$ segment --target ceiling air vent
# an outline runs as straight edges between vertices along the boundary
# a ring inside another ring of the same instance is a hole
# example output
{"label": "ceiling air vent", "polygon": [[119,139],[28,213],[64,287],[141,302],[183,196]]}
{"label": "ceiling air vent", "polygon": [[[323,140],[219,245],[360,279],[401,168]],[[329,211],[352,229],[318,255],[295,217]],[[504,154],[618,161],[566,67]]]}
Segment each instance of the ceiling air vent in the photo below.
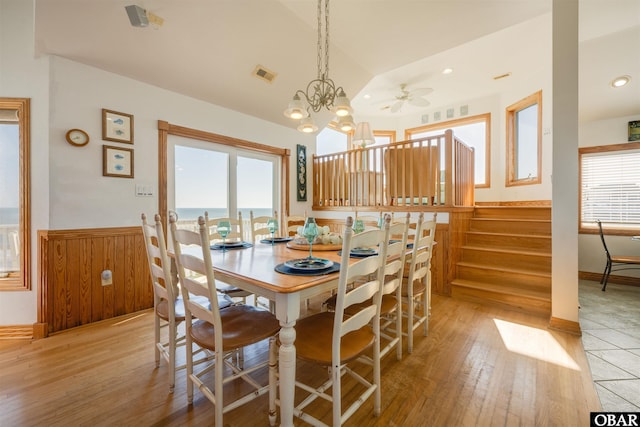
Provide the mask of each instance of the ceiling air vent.
{"label": "ceiling air vent", "polygon": [[505,78],[509,77],[513,74],[511,72],[507,72],[507,73],[500,75],[494,76],[493,79],[496,80],[502,79]]}
{"label": "ceiling air vent", "polygon": [[276,76],[276,73],[273,72],[260,65],[257,65],[253,72],[253,75],[269,83],[272,83]]}

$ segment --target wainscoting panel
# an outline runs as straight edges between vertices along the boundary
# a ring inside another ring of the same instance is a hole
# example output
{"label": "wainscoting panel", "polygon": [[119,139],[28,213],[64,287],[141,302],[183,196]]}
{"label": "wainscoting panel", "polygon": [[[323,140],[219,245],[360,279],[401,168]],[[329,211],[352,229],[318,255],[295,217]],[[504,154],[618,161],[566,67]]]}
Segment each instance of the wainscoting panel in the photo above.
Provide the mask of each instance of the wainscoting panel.
{"label": "wainscoting panel", "polygon": [[[123,227],[117,228],[69,230],[45,230],[39,232],[39,305],[38,322],[45,325],[48,333],[55,332],[153,307],[153,293],[150,280],[141,227]],[[110,270],[112,274],[112,284],[103,286],[101,276],[103,270]]]}

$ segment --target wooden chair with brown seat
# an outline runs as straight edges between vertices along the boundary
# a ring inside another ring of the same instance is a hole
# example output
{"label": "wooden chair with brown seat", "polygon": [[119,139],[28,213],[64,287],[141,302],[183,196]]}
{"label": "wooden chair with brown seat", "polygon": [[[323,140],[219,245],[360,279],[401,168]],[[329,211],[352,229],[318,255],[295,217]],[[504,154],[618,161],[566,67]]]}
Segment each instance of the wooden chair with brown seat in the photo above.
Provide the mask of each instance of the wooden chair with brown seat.
{"label": "wooden chair with brown seat", "polygon": [[[209,236],[203,216],[198,219],[199,233],[177,228],[172,215],[170,219],[173,243],[179,275],[182,285],[186,311],[187,385],[187,396],[189,404],[193,404],[194,384],[214,404],[215,410],[214,424],[222,427],[224,413],[245,404],[269,391],[269,384],[262,384],[256,379],[258,371],[276,363],[276,352],[275,337],[280,328],[278,320],[268,311],[249,305],[237,304],[222,310],[218,306],[216,298],[216,286],[209,245]],[[260,342],[269,338],[269,356],[267,360],[257,362],[250,367],[237,365],[234,357],[246,347]],[[232,402],[225,403],[223,389],[225,384],[233,382],[240,379],[250,386],[250,391]],[[196,370],[193,361],[193,346],[211,351],[215,356],[213,363]],[[213,388],[206,382],[211,379],[210,371],[213,370]],[[203,276],[207,278],[205,282],[195,279]],[[205,298],[207,302],[203,304],[201,298]]]}
{"label": "wooden chair with brown seat", "polygon": [[632,269],[640,269],[640,256],[622,255],[611,255],[606,244],[601,220],[597,220],[597,225],[598,223],[600,237],[605,251],[606,261],[605,269],[600,282],[602,285],[602,291],[605,291],[609,277],[612,271],[616,271]]}
{"label": "wooden chair with brown seat", "polygon": [[413,353],[414,331],[422,325],[424,337],[428,335],[428,321],[430,313],[431,285],[431,262],[436,226],[437,213],[434,213],[432,219],[424,221],[424,214],[420,212],[413,241],[413,247],[409,257],[408,276],[402,285],[402,297],[405,310],[403,315],[407,318],[407,352]]}
{"label": "wooden chair with brown seat", "polygon": [[[402,338],[403,334],[402,323],[403,319],[402,310],[402,286],[408,235],[411,214],[407,213],[405,217],[405,222],[390,223],[389,227],[390,239],[387,251],[387,262],[385,268],[385,282],[383,288],[380,316],[381,326],[380,357],[382,358],[395,347],[398,361],[402,358]],[[329,311],[335,311],[337,297],[333,295],[323,303]],[[346,310],[347,314],[358,308],[355,304]],[[390,215],[385,215],[385,220],[390,219]]]}
{"label": "wooden chair with brown seat", "polygon": [[[164,358],[168,365],[169,371],[169,391],[173,392],[175,385],[175,373],[177,369],[184,369],[187,365],[176,366],[176,349],[185,344],[185,336],[178,333],[178,327],[185,319],[185,312],[183,300],[180,296],[178,283],[173,282],[163,229],[160,215],[155,215],[155,224],[148,224],[145,213],[141,215],[143,233],[154,295],[154,313],[155,357],[156,367],[160,366],[160,357]],[[233,301],[225,296],[219,296],[219,306],[223,308],[232,305]],[[163,340],[161,330],[164,326],[168,329],[167,340]]]}
{"label": "wooden chair with brown seat", "polygon": [[[299,359],[326,368],[330,368],[330,378],[320,386],[307,385],[296,379],[296,387],[307,393],[294,409],[294,415],[315,426],[325,426],[324,422],[304,410],[319,397],[332,403],[332,426],[341,426],[369,397],[374,396],[374,415],[379,416],[381,408],[379,337],[380,339],[380,314],[381,294],[389,235],[388,225],[384,230],[370,230],[354,235],[352,229],[353,221],[352,217],[347,217],[343,241],[337,299],[335,312],[321,312],[299,320],[296,324],[296,354]],[[353,367],[361,355],[369,355],[373,365],[373,379],[367,379]],[[350,264],[350,255],[352,248],[379,247],[377,255],[362,258]],[[342,377],[348,374],[358,383],[356,387],[343,394],[342,385]],[[349,291],[347,285],[359,280],[365,282]],[[350,401],[348,408],[342,412],[343,399]],[[349,315],[345,312],[356,305],[359,310],[351,310]],[[275,394],[275,390],[270,395],[272,405]],[[332,389],[331,396],[324,391]],[[272,426],[276,419],[271,419]]]}

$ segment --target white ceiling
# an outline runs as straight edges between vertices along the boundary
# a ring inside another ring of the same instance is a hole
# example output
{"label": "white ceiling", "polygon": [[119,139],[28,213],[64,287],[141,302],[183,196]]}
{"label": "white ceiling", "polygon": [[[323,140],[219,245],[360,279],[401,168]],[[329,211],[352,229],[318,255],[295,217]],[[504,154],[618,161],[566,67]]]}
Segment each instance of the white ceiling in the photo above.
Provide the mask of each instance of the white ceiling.
{"label": "white ceiling", "polygon": [[[316,0],[36,0],[36,54],[54,54],[286,126],[295,127],[282,113],[295,91],[304,88],[316,75],[317,50]],[[408,83],[410,87],[431,87],[434,92],[426,97],[432,104],[426,110],[467,101],[490,95],[506,85],[516,85],[541,72],[549,73],[551,49],[549,18],[552,0],[334,0],[330,6],[330,77],[347,91],[355,110],[355,117],[391,116],[389,109],[381,109],[398,93],[400,83]],[[640,0],[580,0],[580,119],[589,120],[640,114],[640,57],[637,53],[640,36]],[[124,6],[137,4],[165,19],[160,29],[131,27]],[[269,84],[252,76],[252,71],[259,64],[277,73],[275,80]],[[608,84],[613,78],[625,74],[632,76],[632,83],[625,88],[614,90]],[[394,115],[414,114],[421,109],[406,105]],[[491,77],[511,71],[512,77],[497,82]],[[315,117],[319,123],[328,122],[332,115],[325,113]],[[439,72],[446,66],[454,67],[454,73],[444,76]],[[539,68],[544,61],[547,69]]]}

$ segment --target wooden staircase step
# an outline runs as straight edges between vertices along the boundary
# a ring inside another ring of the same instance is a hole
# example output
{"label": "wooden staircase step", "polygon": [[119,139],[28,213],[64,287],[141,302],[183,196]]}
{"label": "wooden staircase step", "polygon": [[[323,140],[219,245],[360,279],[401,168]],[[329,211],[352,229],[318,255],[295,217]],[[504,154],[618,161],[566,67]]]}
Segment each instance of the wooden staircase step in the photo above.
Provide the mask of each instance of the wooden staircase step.
{"label": "wooden staircase step", "polygon": [[490,304],[502,307],[507,309],[525,312],[543,316],[548,316],[551,311],[551,301],[550,290],[548,293],[534,292],[523,292],[520,290],[517,292],[508,292],[503,288],[493,285],[485,283],[480,283],[456,279],[452,283],[452,297],[485,304]]}
{"label": "wooden staircase step", "polygon": [[500,233],[486,232],[470,231],[466,233],[467,240],[467,244],[473,246],[481,246],[495,248],[528,250],[532,252],[537,251],[551,253],[551,236],[541,235],[528,235],[508,233]]}
{"label": "wooden staircase step", "polygon": [[513,287],[511,288],[520,289],[524,288],[545,291],[549,291],[551,284],[551,272],[526,269],[519,269],[511,267],[499,267],[467,262],[459,262],[457,265],[457,279],[491,283],[500,286]]}
{"label": "wooden staircase step", "polygon": [[477,218],[508,218],[531,219],[542,219],[551,220],[551,209],[547,206],[477,206],[474,210],[474,216]]}
{"label": "wooden staircase step", "polygon": [[515,219],[493,218],[472,218],[470,221],[470,231],[476,231],[518,234],[525,235],[529,234],[534,235],[551,235],[551,220],[531,220]]}
{"label": "wooden staircase step", "polygon": [[515,268],[540,271],[550,271],[551,267],[551,254],[531,251],[490,248],[466,245],[462,247],[462,261],[483,264],[489,266],[497,266],[507,268]]}

